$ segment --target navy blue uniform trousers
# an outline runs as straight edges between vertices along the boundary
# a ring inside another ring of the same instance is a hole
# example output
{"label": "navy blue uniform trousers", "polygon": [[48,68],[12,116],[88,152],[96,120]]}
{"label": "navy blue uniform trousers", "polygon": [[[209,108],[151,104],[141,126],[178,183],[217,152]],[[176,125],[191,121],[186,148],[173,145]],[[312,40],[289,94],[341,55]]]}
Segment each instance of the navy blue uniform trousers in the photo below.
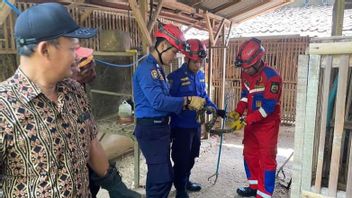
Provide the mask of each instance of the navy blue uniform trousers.
{"label": "navy blue uniform trousers", "polygon": [[135,135],[137,139],[139,145],[142,152],[145,157],[148,169],[147,175],[146,188],[146,194],[147,198],[167,198],[172,186],[173,176],[173,172],[171,163],[170,158],[170,127],[167,122],[159,123],[152,123],[154,122],[146,123],[139,123],[137,118],[137,124],[135,130]]}
{"label": "navy blue uniform trousers", "polygon": [[179,191],[186,190],[186,185],[189,180],[190,174],[195,162],[195,158],[199,156],[200,146],[200,138],[201,132],[200,127],[196,128],[183,128],[171,127],[172,141],[172,157],[174,164],[173,171],[174,169],[174,182],[175,188]]}

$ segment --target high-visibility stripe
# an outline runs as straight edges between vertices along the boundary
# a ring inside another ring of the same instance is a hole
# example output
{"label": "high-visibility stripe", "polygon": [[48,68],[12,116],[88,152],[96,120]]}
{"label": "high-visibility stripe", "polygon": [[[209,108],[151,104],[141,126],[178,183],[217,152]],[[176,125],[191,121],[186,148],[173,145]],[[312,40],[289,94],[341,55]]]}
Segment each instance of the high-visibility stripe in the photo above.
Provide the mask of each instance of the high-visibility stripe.
{"label": "high-visibility stripe", "polygon": [[266,114],[265,110],[261,107],[258,109],[263,118],[266,118],[267,116],[267,112]]}
{"label": "high-visibility stripe", "polygon": [[248,103],[246,102],[248,102],[248,98],[244,97],[243,99],[242,97],[240,101]]}
{"label": "high-visibility stripe", "polygon": [[264,198],[271,198],[272,196],[260,191],[261,190],[257,190],[257,195],[259,195]]}
{"label": "high-visibility stripe", "polygon": [[256,180],[248,180],[249,184],[253,185],[254,184],[258,184],[258,181]]}
{"label": "high-visibility stripe", "polygon": [[252,93],[261,92],[265,90],[264,86],[263,88],[259,88],[250,90],[249,93]]}
{"label": "high-visibility stripe", "polygon": [[245,83],[244,85],[247,90],[251,90],[250,89]]}

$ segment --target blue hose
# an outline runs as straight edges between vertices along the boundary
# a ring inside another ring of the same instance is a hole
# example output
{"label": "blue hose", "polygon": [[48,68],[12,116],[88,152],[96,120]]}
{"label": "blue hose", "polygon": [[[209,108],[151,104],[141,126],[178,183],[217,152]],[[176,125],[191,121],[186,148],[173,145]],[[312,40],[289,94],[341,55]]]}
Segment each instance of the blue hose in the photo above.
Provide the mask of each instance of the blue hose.
{"label": "blue hose", "polygon": [[133,63],[124,65],[122,64],[114,64],[107,62],[97,59],[95,59],[96,62],[102,64],[106,66],[115,67],[126,68],[131,67],[137,62],[139,62],[143,59],[148,56],[148,55],[149,54],[145,55],[137,60],[137,61]]}
{"label": "blue hose", "polygon": [[328,98],[328,107],[327,118],[326,127],[329,127],[330,125],[330,120],[331,122],[334,106],[335,100],[337,92],[338,80],[338,75],[334,81],[333,85],[331,89],[331,91]]}
{"label": "blue hose", "polygon": [[18,9],[16,9],[18,8],[11,3],[7,1],[9,0],[3,0],[3,2],[9,6],[13,11],[15,11],[17,15],[20,15],[21,13],[22,12]]}

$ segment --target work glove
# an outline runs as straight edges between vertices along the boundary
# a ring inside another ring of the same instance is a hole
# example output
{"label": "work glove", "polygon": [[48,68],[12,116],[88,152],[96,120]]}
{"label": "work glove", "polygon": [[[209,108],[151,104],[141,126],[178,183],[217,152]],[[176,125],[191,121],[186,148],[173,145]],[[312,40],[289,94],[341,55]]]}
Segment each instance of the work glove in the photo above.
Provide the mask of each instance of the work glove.
{"label": "work glove", "polygon": [[100,177],[93,172],[91,176],[92,180],[98,185],[107,190],[109,193],[110,198],[140,198],[141,196],[140,194],[132,190],[128,189],[126,185],[122,182],[122,179],[118,172],[116,168],[112,166],[111,165],[105,176],[101,177]]}
{"label": "work glove", "polygon": [[228,127],[236,131],[239,130],[240,130],[246,126],[246,122],[244,117],[242,117],[236,120],[232,120],[228,122],[227,123],[227,127]]}
{"label": "work glove", "polygon": [[240,114],[238,112],[234,111],[230,112],[229,112],[227,116],[229,120],[231,120],[235,121],[239,119],[240,118]]}
{"label": "work glove", "polygon": [[187,101],[186,108],[190,109],[191,110],[195,110],[197,111],[203,108],[205,104],[205,99],[197,96],[187,96]]}
{"label": "work glove", "polygon": [[216,112],[218,116],[222,117],[220,118],[225,118],[226,116],[226,111],[221,109],[218,109]]}

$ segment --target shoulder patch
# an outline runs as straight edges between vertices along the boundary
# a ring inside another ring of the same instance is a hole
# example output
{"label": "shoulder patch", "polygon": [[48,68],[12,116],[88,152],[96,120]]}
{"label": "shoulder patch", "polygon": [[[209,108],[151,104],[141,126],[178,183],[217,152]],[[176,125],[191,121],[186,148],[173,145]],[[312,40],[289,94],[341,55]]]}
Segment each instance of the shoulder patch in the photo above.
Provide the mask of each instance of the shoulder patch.
{"label": "shoulder patch", "polygon": [[154,69],[151,71],[151,75],[153,79],[158,79],[158,73],[156,69]]}
{"label": "shoulder patch", "polygon": [[271,93],[276,94],[279,92],[279,83],[277,82],[272,82],[271,84],[270,91]]}

